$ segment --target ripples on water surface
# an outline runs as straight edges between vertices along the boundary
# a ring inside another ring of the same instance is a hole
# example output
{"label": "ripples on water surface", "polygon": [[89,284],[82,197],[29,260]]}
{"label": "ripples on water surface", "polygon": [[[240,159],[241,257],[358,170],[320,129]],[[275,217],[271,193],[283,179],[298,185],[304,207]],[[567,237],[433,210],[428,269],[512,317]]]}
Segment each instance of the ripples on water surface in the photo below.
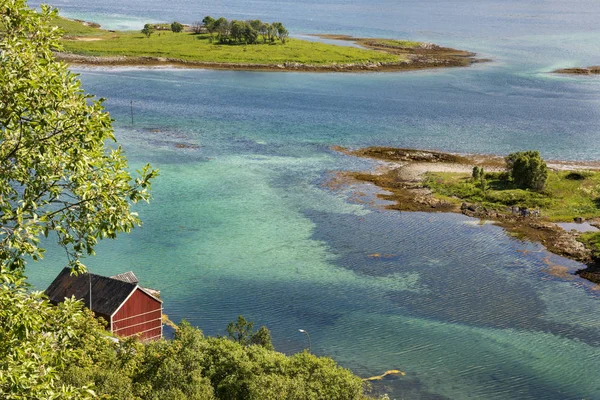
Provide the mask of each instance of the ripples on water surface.
{"label": "ripples on water surface", "polygon": [[[329,355],[362,376],[377,375],[390,368],[405,371],[407,376],[387,379],[376,388],[392,392],[399,399],[600,399],[600,300],[592,285],[568,274],[582,265],[547,253],[541,246],[508,237],[500,228],[458,215],[390,212],[356,201],[356,190],[329,190],[327,181],[330,171],[373,168],[373,164],[334,153],[328,146],[388,145],[498,154],[536,147],[548,158],[596,160],[600,158],[599,117],[600,79],[555,77],[544,73],[558,66],[598,64],[598,2],[393,1],[367,2],[235,2],[204,5],[173,1],[168,10],[157,1],[58,2],[69,15],[137,29],[147,19],[181,19],[181,15],[206,14],[281,20],[299,32],[328,32],[423,39],[476,50],[496,61],[466,69],[396,74],[283,74],[193,70],[80,69],[86,90],[106,98],[119,138],[136,168],[148,161],[161,170],[151,205],[139,207],[144,227],[113,242],[102,243],[95,258],[88,261],[93,271],[106,275],[133,269],[147,285],[162,290],[166,312],[175,321],[186,318],[210,335],[223,334],[225,326],[239,314],[271,328],[277,349],[290,353],[301,351],[307,343],[297,328],[309,330],[316,354]],[[50,251],[44,265],[31,265],[32,282],[41,288],[48,284],[63,265],[62,253]],[[135,126],[128,125],[130,99],[134,102]]]}

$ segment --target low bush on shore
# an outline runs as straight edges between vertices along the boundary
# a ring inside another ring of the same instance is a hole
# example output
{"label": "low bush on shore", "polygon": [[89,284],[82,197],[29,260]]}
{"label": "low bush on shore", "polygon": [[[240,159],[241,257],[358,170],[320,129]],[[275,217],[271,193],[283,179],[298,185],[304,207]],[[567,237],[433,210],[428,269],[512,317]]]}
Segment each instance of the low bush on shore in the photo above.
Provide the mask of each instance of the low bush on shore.
{"label": "low bush on shore", "polygon": [[587,232],[580,235],[579,239],[585,246],[591,250],[594,258],[596,259],[600,259],[600,232]]}
{"label": "low bush on shore", "polygon": [[[600,217],[600,173],[588,171],[576,173],[567,171],[549,171],[545,189],[540,192],[519,188],[511,181],[507,180],[504,173],[485,173],[485,183],[483,187],[480,180],[474,180],[471,175],[464,173],[451,173],[429,172],[425,180],[424,185],[432,190],[436,195],[455,202],[465,201],[479,203],[483,206],[492,209],[502,210],[513,206],[526,207],[532,209],[540,208],[543,216],[554,221],[572,221],[575,217],[589,218]],[[576,174],[580,179],[572,179]]]}

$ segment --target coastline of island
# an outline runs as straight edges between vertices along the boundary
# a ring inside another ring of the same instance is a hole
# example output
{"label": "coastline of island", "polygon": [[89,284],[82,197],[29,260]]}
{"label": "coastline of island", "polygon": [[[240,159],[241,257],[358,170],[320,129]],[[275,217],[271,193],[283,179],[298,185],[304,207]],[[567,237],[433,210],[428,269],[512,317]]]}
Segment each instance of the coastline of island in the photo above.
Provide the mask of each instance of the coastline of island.
{"label": "coastline of island", "polygon": [[[506,190],[506,196],[502,196],[502,190],[492,183],[484,200],[476,200],[477,196],[464,195],[457,187],[467,188],[472,182],[472,172],[475,168],[484,170],[489,182],[506,172],[505,157],[486,155],[467,155],[421,150],[380,147],[371,147],[355,150],[351,150],[341,147],[333,147],[332,150],[351,156],[371,159],[381,162],[375,171],[349,171],[337,173],[333,179],[332,188],[360,183],[372,184],[385,192],[376,194],[378,198],[390,202],[384,208],[401,211],[436,212],[459,213],[482,220],[491,221],[505,229],[509,234],[522,239],[542,244],[549,251],[585,264],[587,268],[576,271],[576,275],[600,285],[600,205],[591,187],[597,187],[600,180],[600,162],[551,161],[547,163],[550,178],[555,184],[541,193],[513,190]],[[566,267],[550,266],[551,273],[562,278],[569,277]],[[560,227],[576,223],[589,229],[582,231]],[[553,192],[555,186],[563,184],[571,194]],[[578,194],[576,199],[569,197],[573,192]],[[542,205],[530,207],[537,202]]]}
{"label": "coastline of island", "polygon": [[177,68],[198,68],[223,70],[321,72],[389,72],[452,67],[465,67],[474,63],[490,61],[476,58],[476,53],[443,47],[434,44],[390,39],[356,38],[344,35],[309,35],[329,39],[352,41],[360,46],[354,47],[302,40],[295,38],[287,38],[284,43],[226,44],[214,43],[212,34],[191,32],[187,30],[179,33],[163,30],[154,35],[145,37],[139,31],[112,31],[101,29],[98,24],[77,20],[72,20],[60,17],[56,19],[56,24],[66,33],[61,41],[63,49],[55,53],[58,59],[73,65],[104,66],[133,66],[148,67],[165,66]]}
{"label": "coastline of island", "polygon": [[587,67],[575,67],[558,69],[553,71],[553,73],[563,74],[578,75],[596,75],[600,74],[600,66],[591,66]]}

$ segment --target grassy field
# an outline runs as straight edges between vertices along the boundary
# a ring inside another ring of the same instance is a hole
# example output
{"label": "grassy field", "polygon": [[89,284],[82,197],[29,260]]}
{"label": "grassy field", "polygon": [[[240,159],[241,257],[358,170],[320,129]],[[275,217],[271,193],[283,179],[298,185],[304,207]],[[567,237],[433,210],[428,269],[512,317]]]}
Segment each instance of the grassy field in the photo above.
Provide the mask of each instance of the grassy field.
{"label": "grassy field", "polygon": [[53,21],[54,24],[66,32],[66,35],[76,36],[97,35],[102,35],[109,32],[97,28],[91,27],[86,25],[81,22],[63,18],[57,17]]}
{"label": "grassy field", "polygon": [[600,258],[600,232],[586,232],[581,235],[579,239],[586,247],[592,250],[593,255],[596,259]]}
{"label": "grassy field", "polygon": [[65,38],[61,41],[65,51],[70,53],[94,56],[125,56],[160,57],[188,61],[211,62],[219,63],[282,64],[286,62],[317,65],[362,63],[371,62],[395,62],[403,60],[400,56],[372,50],[366,50],[345,46],[339,46],[295,39],[290,39],[284,44],[279,43],[246,45],[223,45],[211,42],[208,34],[174,33],[167,31],[156,32],[148,38],[138,31],[123,31],[111,32],[86,26],[79,22],[63,19],[57,19],[56,24],[65,31]]}
{"label": "grassy field", "polygon": [[412,41],[403,40],[385,39],[377,39],[370,42],[375,46],[388,46],[394,48],[414,48],[419,47],[423,43]]}
{"label": "grassy field", "polygon": [[586,172],[550,171],[544,191],[540,193],[513,187],[511,183],[501,179],[501,173],[486,173],[487,187],[484,191],[473,182],[469,174],[445,173],[428,173],[425,183],[437,196],[453,202],[460,202],[465,201],[478,203],[488,208],[501,210],[511,206],[516,206],[532,208],[540,208],[542,215],[552,221],[572,221],[576,217],[591,218],[600,217],[600,172]]}

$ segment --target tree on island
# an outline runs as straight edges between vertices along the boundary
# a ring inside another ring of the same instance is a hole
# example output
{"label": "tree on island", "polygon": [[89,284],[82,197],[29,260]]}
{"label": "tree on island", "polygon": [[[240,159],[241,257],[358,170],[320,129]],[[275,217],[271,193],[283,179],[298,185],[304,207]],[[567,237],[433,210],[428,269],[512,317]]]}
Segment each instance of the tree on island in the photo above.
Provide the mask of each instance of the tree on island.
{"label": "tree on island", "polygon": [[270,38],[268,35],[269,33],[272,29],[271,25],[268,23],[261,23],[258,29],[257,28],[258,31],[261,35],[263,39],[263,43],[267,43],[267,40],[268,38],[270,42]]}
{"label": "tree on island", "polygon": [[272,25],[276,32],[278,38],[281,42],[284,45],[289,35],[289,31],[285,28],[281,22],[274,22]]}
{"label": "tree on island", "polygon": [[542,158],[539,151],[526,151],[524,152],[518,152],[509,154],[505,159],[509,176],[516,186],[523,189],[531,189],[537,191],[543,191],[548,175],[548,169],[546,163]]}
{"label": "tree on island", "polygon": [[154,33],[154,26],[151,24],[145,24],[141,32],[143,34],[148,38]]}
{"label": "tree on island", "polygon": [[[205,28],[208,32],[210,34],[211,40],[212,38],[216,28],[215,23],[215,19],[210,16],[207,16],[203,18],[202,22]],[[200,29],[199,31],[195,33],[202,33]]]}
{"label": "tree on island", "polygon": [[290,34],[281,22],[265,23],[258,19],[245,21],[237,20],[230,21],[222,17],[216,20],[210,16],[206,16],[203,20],[204,26],[209,33],[212,39],[214,33],[216,32],[219,43],[224,44],[257,44],[259,36],[262,36],[263,43],[271,43],[278,39],[283,44],[285,44]]}
{"label": "tree on island", "polygon": [[176,21],[172,23],[171,24],[171,31],[175,33],[179,33],[183,31],[184,29],[184,25]]}
{"label": "tree on island", "polygon": [[229,21],[223,17],[219,17],[221,18],[213,21],[212,27],[213,31],[217,33],[219,41],[224,44],[229,39],[231,26]]}
{"label": "tree on island", "polygon": [[481,175],[480,169],[478,166],[474,166],[472,170],[472,179],[475,183],[476,182],[480,179],[480,175]]}

